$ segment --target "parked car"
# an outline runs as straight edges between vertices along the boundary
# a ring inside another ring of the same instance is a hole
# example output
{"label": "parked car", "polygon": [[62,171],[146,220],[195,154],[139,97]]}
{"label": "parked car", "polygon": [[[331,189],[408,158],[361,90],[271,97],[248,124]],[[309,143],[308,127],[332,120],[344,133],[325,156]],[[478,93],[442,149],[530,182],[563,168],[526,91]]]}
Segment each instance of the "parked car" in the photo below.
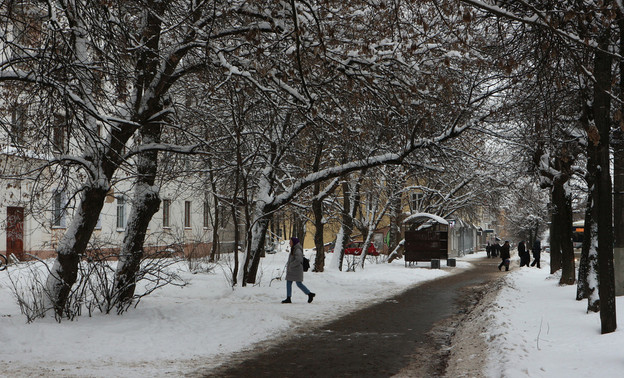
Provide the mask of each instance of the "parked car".
{"label": "parked car", "polygon": [[[361,255],[363,247],[363,242],[359,241],[353,241],[348,243],[345,247],[345,255]],[[374,245],[371,243],[368,249],[367,255],[375,256],[379,256],[379,253]],[[333,246],[328,252],[333,253],[334,251]]]}

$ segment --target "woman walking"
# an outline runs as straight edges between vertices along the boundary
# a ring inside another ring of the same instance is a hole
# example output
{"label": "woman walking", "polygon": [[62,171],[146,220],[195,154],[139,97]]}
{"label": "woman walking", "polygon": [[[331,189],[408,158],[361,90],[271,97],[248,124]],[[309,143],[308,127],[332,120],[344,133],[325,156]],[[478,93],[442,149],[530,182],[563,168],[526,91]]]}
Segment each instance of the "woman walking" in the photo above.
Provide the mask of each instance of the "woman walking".
{"label": "woman walking", "polygon": [[297,285],[308,297],[308,303],[312,302],[315,295],[302,283],[303,279],[303,249],[298,238],[292,237],[290,240],[290,245],[291,249],[288,260],[286,273],[287,289],[287,298],[281,302],[284,303],[292,303],[291,299],[292,293],[292,286],[293,280]]}

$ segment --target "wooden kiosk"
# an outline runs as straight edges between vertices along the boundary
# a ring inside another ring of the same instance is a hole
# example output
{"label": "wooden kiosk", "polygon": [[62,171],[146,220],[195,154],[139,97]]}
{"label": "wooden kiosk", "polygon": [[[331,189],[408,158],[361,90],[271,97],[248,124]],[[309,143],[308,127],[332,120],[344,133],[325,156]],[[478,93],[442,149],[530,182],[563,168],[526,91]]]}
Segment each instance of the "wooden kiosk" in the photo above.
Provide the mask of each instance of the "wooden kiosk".
{"label": "wooden kiosk", "polygon": [[439,268],[439,264],[442,259],[447,260],[447,266],[454,266],[454,258],[451,263],[448,258],[448,222],[442,218],[433,214],[423,213],[418,213],[410,216],[403,221],[404,249],[405,264],[417,264],[418,261],[430,261],[433,268]]}

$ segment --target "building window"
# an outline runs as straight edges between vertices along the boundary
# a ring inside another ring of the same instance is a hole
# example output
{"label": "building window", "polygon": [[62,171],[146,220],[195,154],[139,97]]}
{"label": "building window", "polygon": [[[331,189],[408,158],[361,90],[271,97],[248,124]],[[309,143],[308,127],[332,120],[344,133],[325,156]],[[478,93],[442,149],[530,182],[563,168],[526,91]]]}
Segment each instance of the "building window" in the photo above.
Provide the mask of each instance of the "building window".
{"label": "building window", "polygon": [[422,204],[424,196],[424,194],[422,193],[411,193],[410,206],[411,204],[412,211],[422,211]]}
{"label": "building window", "polygon": [[186,228],[190,228],[191,226],[191,202],[189,201],[185,201],[184,206],[184,227]]}
{"label": "building window", "polygon": [[11,110],[11,131],[10,129],[11,144],[15,146],[22,146],[24,143],[24,136],[26,129],[26,125],[28,113],[28,105],[24,104],[14,104]]}
{"label": "building window", "polygon": [[372,213],[375,209],[374,196],[374,194],[370,192],[366,194],[366,209],[368,213]]}
{"label": "building window", "polygon": [[171,200],[167,199],[163,199],[163,227],[170,227],[170,212]]}
{"label": "building window", "polygon": [[53,195],[53,201],[52,205],[53,209],[52,208],[53,220],[52,225],[55,227],[66,227],[65,212],[66,214],[66,201],[64,192],[60,191],[56,191]]}
{"label": "building window", "polygon": [[116,225],[117,229],[124,229],[126,225],[126,201],[124,197],[123,196],[117,198],[117,221]]}
{"label": "building window", "polygon": [[55,126],[53,129],[53,146],[56,152],[64,153],[66,152],[65,143],[65,127],[63,126]]}
{"label": "building window", "polygon": [[224,228],[228,225],[228,221],[229,215],[227,207],[224,205],[219,205],[219,226],[220,228]]}
{"label": "building window", "polygon": [[203,227],[205,228],[209,228],[210,222],[210,207],[208,202],[206,201],[204,201],[203,208]]}

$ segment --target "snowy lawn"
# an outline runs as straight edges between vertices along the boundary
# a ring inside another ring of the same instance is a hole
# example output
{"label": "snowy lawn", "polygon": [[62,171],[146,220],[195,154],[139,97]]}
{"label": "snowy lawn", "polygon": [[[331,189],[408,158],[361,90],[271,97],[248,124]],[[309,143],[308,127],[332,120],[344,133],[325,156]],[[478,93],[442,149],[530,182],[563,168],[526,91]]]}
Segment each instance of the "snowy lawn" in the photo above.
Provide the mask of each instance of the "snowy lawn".
{"label": "snowy lawn", "polygon": [[[420,282],[459,272],[470,267],[470,260],[486,254],[481,252],[458,259],[457,268],[428,269],[426,263],[414,268],[405,268],[402,260],[389,264],[367,264],[365,269],[354,273],[341,272],[305,273],[304,283],[317,295],[312,304],[306,303],[306,298],[297,287],[293,287],[293,305],[280,304],[285,295],[285,282],[271,279],[280,276],[287,258],[287,252],[279,252],[262,260],[259,286],[231,289],[222,268],[216,268],[212,273],[192,274],[183,262],[178,266],[179,272],[190,284],[185,287],[166,287],[143,299],[138,307],[121,316],[100,314],[58,324],[50,317],[28,324],[20,313],[7,280],[7,272],[0,272],[0,337],[3,347],[1,376],[110,377],[180,376],[204,367],[217,366],[232,352],[241,350],[263,340],[277,338],[295,326],[325,322],[354,309],[381,300]],[[489,344],[488,363],[484,370],[486,377],[584,377],[599,373],[601,377],[621,377],[624,366],[622,331],[600,336],[599,314],[585,314],[586,302],[575,302],[575,287],[558,287],[558,277],[549,276],[548,254],[543,254],[542,269],[520,268],[515,260],[511,272],[502,272],[506,279],[505,287],[481,318],[487,330],[482,334]],[[618,315],[624,310],[618,300]],[[11,265],[9,274],[16,274],[15,267]],[[306,250],[306,256],[312,257],[313,252]]]}
{"label": "snowy lawn", "polygon": [[[402,260],[387,264],[366,263],[365,269],[354,272],[327,271],[323,273],[305,272],[304,284],[317,295],[312,304],[307,304],[307,297],[293,284],[293,304],[280,304],[286,294],[285,281],[271,279],[281,276],[288,256],[287,252],[281,251],[263,259],[259,271],[259,284],[254,286],[231,288],[224,272],[229,270],[228,266],[217,267],[210,273],[191,274],[187,263],[178,264],[179,273],[189,284],[184,287],[168,286],[142,299],[137,308],[130,310],[122,316],[96,314],[92,317],[83,316],[74,321],[64,321],[59,325],[52,316],[27,324],[14,299],[6,272],[0,272],[0,337],[3,347],[1,376],[28,376],[41,374],[47,376],[106,376],[133,377],[181,375],[202,367],[215,366],[231,353],[249,347],[255,342],[278,337],[295,326],[328,321],[352,310],[384,299],[422,281],[433,279],[469,268],[470,263],[458,261],[457,268],[428,269],[429,264],[422,263],[416,268],[406,268]],[[19,267],[9,266],[9,274],[16,275]],[[314,251],[304,251],[307,257],[312,258]],[[327,263],[334,254],[326,254]]]}

